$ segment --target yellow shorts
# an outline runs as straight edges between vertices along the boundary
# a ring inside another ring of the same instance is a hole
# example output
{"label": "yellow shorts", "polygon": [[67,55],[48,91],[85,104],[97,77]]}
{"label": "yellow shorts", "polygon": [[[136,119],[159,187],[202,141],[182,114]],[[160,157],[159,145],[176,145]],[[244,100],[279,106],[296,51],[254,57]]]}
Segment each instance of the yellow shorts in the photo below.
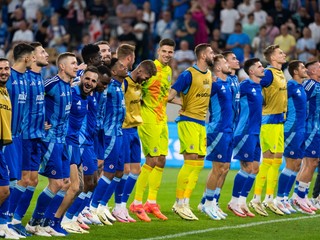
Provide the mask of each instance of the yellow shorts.
{"label": "yellow shorts", "polygon": [[142,145],[142,150],[145,156],[149,155],[153,157],[159,156],[162,155],[167,155],[168,153],[168,145],[169,141],[168,134],[168,126],[166,122],[160,124],[152,123],[145,123],[138,127],[138,132]]}
{"label": "yellow shorts", "polygon": [[282,124],[264,124],[261,126],[260,139],[262,152],[265,152],[269,150],[273,153],[283,153],[284,151],[284,125]]}
{"label": "yellow shorts", "polygon": [[180,143],[180,153],[194,153],[199,155],[200,156],[205,156],[206,154],[206,131],[205,127],[200,124],[194,122],[188,121],[180,121],[182,122],[178,122],[178,132]]}

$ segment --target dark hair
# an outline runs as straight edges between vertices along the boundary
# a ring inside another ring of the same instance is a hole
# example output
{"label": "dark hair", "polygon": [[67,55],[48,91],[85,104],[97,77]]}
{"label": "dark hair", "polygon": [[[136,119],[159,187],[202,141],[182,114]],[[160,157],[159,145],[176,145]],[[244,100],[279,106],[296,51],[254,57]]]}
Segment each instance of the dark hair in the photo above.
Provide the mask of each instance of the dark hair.
{"label": "dark hair", "polygon": [[0,62],[5,61],[9,62],[10,61],[6,58],[0,57]]}
{"label": "dark hair", "polygon": [[305,64],[306,69],[307,68],[312,65],[318,62],[318,60],[313,60],[315,61],[310,61]]}
{"label": "dark hair", "polygon": [[221,53],[224,57],[225,58],[226,58],[231,54],[235,54],[231,51],[225,51]]}
{"label": "dark hair", "polygon": [[288,65],[288,70],[291,76],[293,77],[294,75],[294,70],[297,70],[301,62],[302,64],[303,62],[299,60],[292,60],[294,61],[290,61]]}
{"label": "dark hair", "polygon": [[249,72],[250,67],[254,65],[256,63],[260,61],[260,59],[258,58],[252,58],[250,59],[249,59],[244,62],[244,67],[243,67],[245,72],[249,75],[250,75]]}
{"label": "dark hair", "polygon": [[111,74],[111,72],[110,68],[104,65],[101,65],[97,67],[98,70],[101,75],[107,74],[110,78]]}
{"label": "dark hair", "polygon": [[87,64],[90,63],[91,60],[90,59],[94,57],[98,54],[99,54],[100,50],[100,48],[96,45],[92,44],[88,44],[84,46],[81,52],[81,55],[84,62],[85,63]]}
{"label": "dark hair", "polygon": [[145,60],[143,61],[139,64],[142,68],[146,70],[146,72],[152,76],[155,76],[157,73],[157,69],[153,61],[151,60]]}
{"label": "dark hair", "polygon": [[34,47],[34,49],[38,47],[42,47],[42,44],[39,42],[33,42],[29,44],[33,47]]}
{"label": "dark hair", "polygon": [[104,40],[102,40],[100,41],[96,42],[93,44],[98,46],[99,45],[108,45],[109,47],[109,42]]}
{"label": "dark hair", "polygon": [[200,54],[204,51],[209,47],[211,47],[211,45],[207,43],[200,43],[202,44],[198,44],[195,48],[194,52],[197,58],[199,58]]}
{"label": "dark hair", "polygon": [[13,50],[13,55],[14,61],[16,61],[24,56],[24,55],[32,53],[33,50],[34,52],[34,47],[29,44],[25,43],[20,43],[16,45]]}
{"label": "dark hair", "polygon": [[176,44],[174,40],[169,38],[164,38],[166,39],[162,39],[159,43],[159,47],[165,46],[166,45],[174,47],[176,46]]}
{"label": "dark hair", "polygon": [[87,72],[93,72],[98,74],[99,76],[99,72],[97,67],[93,66],[89,66],[84,70],[83,75]]}
{"label": "dark hair", "polygon": [[116,64],[118,62],[118,58],[112,58],[109,65],[110,70],[112,70],[112,69]]}

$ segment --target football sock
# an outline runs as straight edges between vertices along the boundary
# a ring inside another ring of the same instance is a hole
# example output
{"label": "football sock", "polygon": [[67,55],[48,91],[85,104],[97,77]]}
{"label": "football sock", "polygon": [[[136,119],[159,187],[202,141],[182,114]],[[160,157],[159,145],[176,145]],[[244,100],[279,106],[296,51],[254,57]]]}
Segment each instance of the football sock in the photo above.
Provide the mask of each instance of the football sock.
{"label": "football sock", "polygon": [[95,208],[97,208],[99,204],[99,202],[102,198],[105,193],[106,190],[111,182],[111,180],[105,176],[103,175],[98,181],[98,183],[95,189],[93,194],[91,203],[90,205]]}
{"label": "football sock", "polygon": [[26,190],[23,195],[22,195],[18,205],[14,213],[14,219],[22,221],[21,220],[24,216],[29,206],[35,190],[35,187],[31,186],[28,186],[26,189]]}
{"label": "football sock", "polygon": [[204,161],[202,160],[198,160],[194,162],[194,165],[193,170],[189,176],[187,185],[186,186],[183,197],[186,199],[190,199],[192,193],[197,183],[199,176],[200,173],[204,166]]}
{"label": "football sock", "polygon": [[144,164],[141,168],[141,172],[137,180],[136,184],[136,188],[134,200],[141,202],[142,202],[144,192],[145,192],[146,187],[149,182],[149,177],[151,172],[153,168],[150,166],[146,164]]}
{"label": "football sock", "polygon": [[162,179],[164,168],[161,168],[157,166],[155,167],[154,167],[149,176],[149,186],[148,201],[156,201],[157,197],[158,191],[160,187]]}
{"label": "football sock", "polygon": [[254,192],[255,195],[260,195],[261,197],[263,187],[264,187],[268,171],[271,166],[272,162],[272,159],[268,158],[264,158],[262,161],[262,162],[259,167],[259,172],[256,177],[256,180]]}

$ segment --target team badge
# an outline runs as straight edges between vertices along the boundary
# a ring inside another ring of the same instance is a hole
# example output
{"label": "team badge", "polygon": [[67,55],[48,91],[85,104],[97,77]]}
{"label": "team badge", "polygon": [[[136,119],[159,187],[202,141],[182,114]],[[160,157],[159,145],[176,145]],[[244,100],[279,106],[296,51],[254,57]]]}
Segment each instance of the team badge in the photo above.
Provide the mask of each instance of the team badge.
{"label": "team badge", "polygon": [[219,153],[217,156],[218,159],[221,159],[222,157],[221,153],[220,155]]}
{"label": "team badge", "polygon": [[294,151],[290,151],[290,155],[294,155]]}
{"label": "team badge", "polygon": [[316,153],[316,151],[314,149],[311,153],[313,154],[311,155],[315,155]]}
{"label": "team badge", "polygon": [[86,171],[88,170],[88,167],[87,166],[83,166],[83,170]]}
{"label": "team badge", "polygon": [[109,169],[114,169],[114,165],[112,163],[110,166],[109,164]]}
{"label": "team badge", "polygon": [[155,147],[153,150],[154,153],[157,153],[158,151],[159,150]]}
{"label": "team badge", "polygon": [[244,156],[246,158],[250,157],[249,156],[249,154],[245,153]]}
{"label": "team badge", "polygon": [[52,175],[56,175],[56,171],[54,170],[52,170],[51,173]]}
{"label": "team badge", "polygon": [[192,150],[194,150],[194,145],[192,143],[189,148]]}

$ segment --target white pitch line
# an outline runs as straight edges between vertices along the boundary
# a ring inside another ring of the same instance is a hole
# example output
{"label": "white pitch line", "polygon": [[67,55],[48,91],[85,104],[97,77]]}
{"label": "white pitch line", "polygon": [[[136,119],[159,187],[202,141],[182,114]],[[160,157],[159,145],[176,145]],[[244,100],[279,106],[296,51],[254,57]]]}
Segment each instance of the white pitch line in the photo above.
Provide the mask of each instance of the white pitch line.
{"label": "white pitch line", "polygon": [[251,227],[261,225],[275,223],[291,221],[295,221],[299,220],[315,218],[320,217],[320,213],[316,215],[299,217],[295,218],[289,218],[274,220],[266,221],[254,222],[246,224],[242,224],[233,226],[228,226],[216,228],[211,228],[200,230],[186,232],[174,234],[165,235],[156,237],[146,238],[140,240],[152,240],[167,239],[181,237],[185,236],[190,235],[205,233],[215,231],[219,231],[231,229],[235,229]]}

